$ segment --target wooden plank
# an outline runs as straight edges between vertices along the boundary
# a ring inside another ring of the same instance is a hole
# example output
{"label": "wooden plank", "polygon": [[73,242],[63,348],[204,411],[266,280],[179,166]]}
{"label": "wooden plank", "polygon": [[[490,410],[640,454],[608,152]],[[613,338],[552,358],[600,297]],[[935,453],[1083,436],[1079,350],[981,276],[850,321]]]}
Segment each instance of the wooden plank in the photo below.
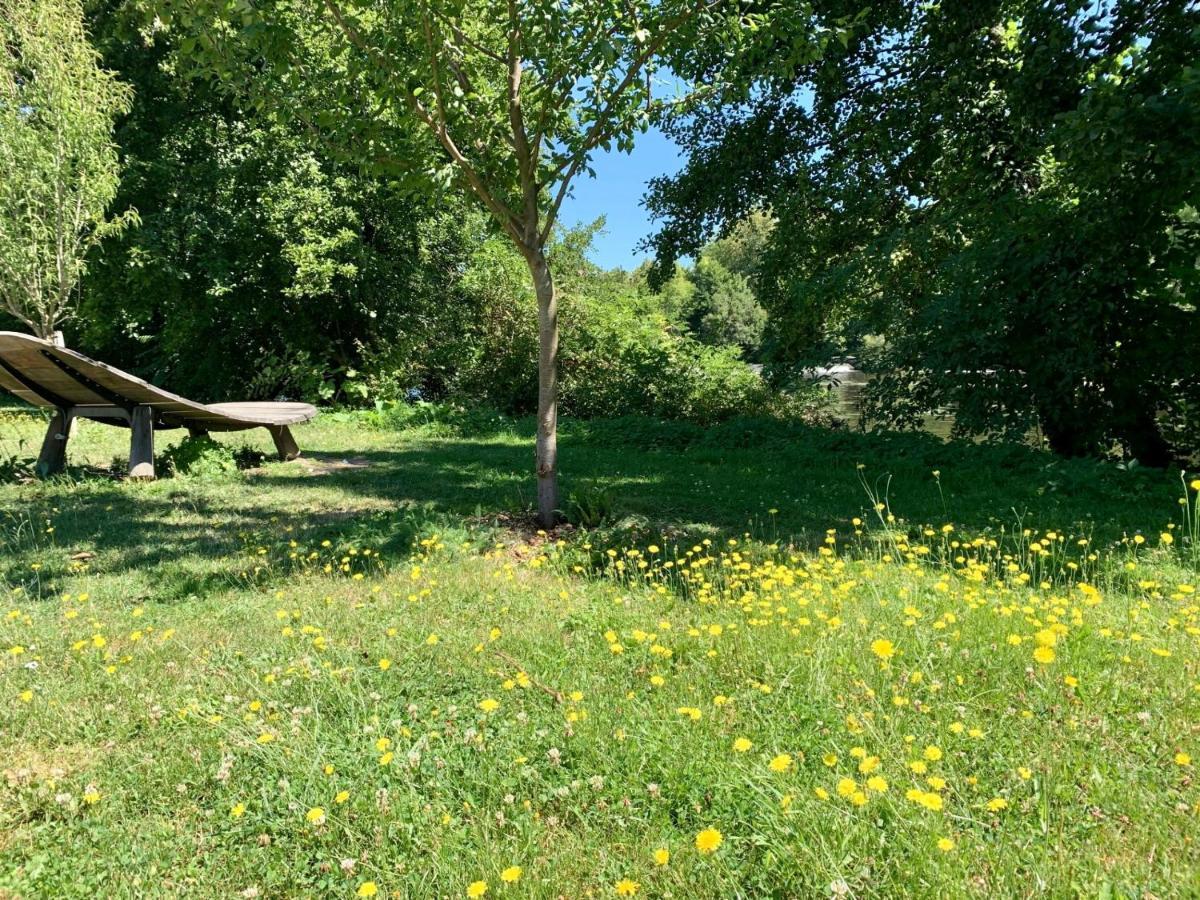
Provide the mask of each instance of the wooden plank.
{"label": "wooden plank", "polygon": [[151,408],[143,406],[133,408],[131,427],[131,444],[129,462],[129,475],[130,479],[151,480],[155,479],[154,458],[154,432],[153,427],[154,413]]}
{"label": "wooden plank", "polygon": [[[194,425],[205,430],[232,431],[256,427],[287,426],[311,420],[318,412],[312,405],[300,403],[230,403],[203,405],[158,388],[137,377],[77,353],[31,336],[0,331],[0,357],[20,371],[24,378],[76,406],[116,408],[112,402],[115,397],[154,411],[153,419],[162,427],[186,427]],[[0,380],[0,386],[31,402],[36,402],[29,389],[13,386],[11,378],[7,381]],[[91,416],[103,421],[112,419],[95,408]],[[102,396],[80,380],[92,382],[108,396]],[[80,410],[80,416],[89,417],[88,411]],[[75,375],[63,370],[64,366],[74,371]],[[46,355],[51,354],[61,365]]]}
{"label": "wooden plank", "polygon": [[43,387],[73,404],[108,404],[107,400],[82,386],[39,354],[4,352],[5,362],[21,373],[28,380]]}
{"label": "wooden plank", "polygon": [[70,431],[69,417],[61,410],[56,410],[50,421],[35,468],[37,475],[43,478],[61,473],[66,467],[66,449]]}
{"label": "wooden plank", "polygon": [[290,431],[287,426],[272,426],[268,428],[273,440],[278,454],[281,460],[286,461],[293,460],[300,456],[300,450]]}
{"label": "wooden plank", "polygon": [[317,411],[312,405],[303,403],[281,403],[260,402],[256,403],[230,403],[210,404],[207,409],[222,413],[235,421],[265,425],[290,425],[303,423],[315,417]]}

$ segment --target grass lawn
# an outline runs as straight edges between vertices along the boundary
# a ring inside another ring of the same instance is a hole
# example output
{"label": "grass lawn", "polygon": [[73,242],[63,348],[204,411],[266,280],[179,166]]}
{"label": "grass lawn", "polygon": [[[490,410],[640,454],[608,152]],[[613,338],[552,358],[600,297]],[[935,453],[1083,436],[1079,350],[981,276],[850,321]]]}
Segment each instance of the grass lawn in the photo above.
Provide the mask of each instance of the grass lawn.
{"label": "grass lawn", "polygon": [[[308,461],[134,485],[106,475],[128,433],[85,422],[71,442],[72,472],[51,482],[0,486],[0,896],[421,897],[1196,896],[1200,891],[1200,784],[1200,611],[1195,491],[1173,474],[1057,460],[1032,450],[942,443],[929,436],[862,436],[742,421],[707,430],[635,419],[563,426],[564,492],[611,513],[602,527],[543,535],[530,528],[532,443],[529,423],[428,409],[401,416],[330,414],[296,431]],[[0,458],[35,454],[44,426],[37,415],[0,409]],[[269,437],[250,433],[219,440],[269,450]]]}

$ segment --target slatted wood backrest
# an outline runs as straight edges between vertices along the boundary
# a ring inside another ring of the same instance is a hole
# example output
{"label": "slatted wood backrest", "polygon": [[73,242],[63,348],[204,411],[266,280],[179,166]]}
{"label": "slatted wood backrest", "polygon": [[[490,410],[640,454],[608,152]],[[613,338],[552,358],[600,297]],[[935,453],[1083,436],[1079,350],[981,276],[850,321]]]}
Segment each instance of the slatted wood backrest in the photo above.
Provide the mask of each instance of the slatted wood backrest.
{"label": "slatted wood backrest", "polygon": [[[11,332],[0,332],[0,387],[39,407],[105,407],[129,409],[136,405],[154,408],[156,424],[172,427],[185,425],[222,430],[237,430],[251,427],[288,425],[309,421],[317,411],[306,403],[235,403],[203,405],[158,388],[133,375],[35,337]],[[76,411],[87,418],[85,409]]]}
{"label": "slatted wood backrest", "polygon": [[32,404],[45,407],[66,406],[110,406],[127,408],[136,405],[149,405],[164,413],[209,413],[204,406],[155,387],[139,378],[32,336],[9,332],[0,332],[0,386]]}

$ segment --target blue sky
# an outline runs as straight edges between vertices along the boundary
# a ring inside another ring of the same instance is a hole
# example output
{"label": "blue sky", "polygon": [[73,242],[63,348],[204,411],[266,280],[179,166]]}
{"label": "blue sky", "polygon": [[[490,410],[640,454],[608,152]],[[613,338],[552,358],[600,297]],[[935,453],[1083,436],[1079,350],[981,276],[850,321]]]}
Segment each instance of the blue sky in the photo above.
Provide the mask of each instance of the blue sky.
{"label": "blue sky", "polygon": [[589,223],[603,214],[607,219],[605,233],[598,235],[591,256],[594,262],[605,268],[622,267],[629,269],[636,267],[649,254],[634,251],[637,244],[652,232],[653,226],[641,202],[651,178],[677,172],[683,162],[678,147],[658,130],[652,130],[639,136],[632,154],[613,152],[597,155],[593,161],[596,178],[582,176],[575,181],[574,196],[564,201],[560,221],[566,227]]}

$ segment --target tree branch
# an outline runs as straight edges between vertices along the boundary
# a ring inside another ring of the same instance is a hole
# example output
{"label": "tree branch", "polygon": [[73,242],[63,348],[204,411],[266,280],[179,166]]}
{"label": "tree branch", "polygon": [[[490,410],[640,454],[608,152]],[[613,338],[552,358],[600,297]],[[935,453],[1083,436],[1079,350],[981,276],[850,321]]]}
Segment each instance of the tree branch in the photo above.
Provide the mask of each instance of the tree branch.
{"label": "tree branch", "polygon": [[526,133],[520,95],[523,71],[520,50],[521,33],[516,0],[508,0],[509,22],[507,57],[508,79],[508,106],[509,120],[518,167],[524,210],[525,240],[527,244],[536,243],[538,234],[538,187],[536,181],[536,161],[532,155]]}
{"label": "tree branch", "polygon": [[[437,121],[414,94],[405,87],[401,87],[401,95],[414,114],[426,125],[463,173],[472,189],[511,237],[520,242],[523,230],[520,218],[490,192],[474,167],[461,151],[449,132],[445,121],[444,112],[440,113],[442,121]],[[403,86],[405,82],[386,59],[373,49],[353,25],[348,22],[334,0],[323,0],[324,6],[333,17],[339,29],[350,43],[373,60],[376,66],[387,72],[397,84]],[[436,71],[436,61],[434,70],[435,87],[440,94],[440,80]],[[431,37],[427,32],[427,41],[431,42]]]}
{"label": "tree branch", "polygon": [[673,31],[694,16],[717,6],[727,0],[707,0],[694,7],[690,7],[660,25],[658,33],[631,62],[617,88],[609,93],[607,102],[595,119],[591,128],[578,148],[555,170],[555,174],[562,173],[557,193],[544,222],[541,238],[543,243],[548,237],[567,194],[572,180],[586,161],[589,153],[601,142],[614,134],[612,114],[616,104],[633,83],[638,79],[643,68],[662,47]]}

